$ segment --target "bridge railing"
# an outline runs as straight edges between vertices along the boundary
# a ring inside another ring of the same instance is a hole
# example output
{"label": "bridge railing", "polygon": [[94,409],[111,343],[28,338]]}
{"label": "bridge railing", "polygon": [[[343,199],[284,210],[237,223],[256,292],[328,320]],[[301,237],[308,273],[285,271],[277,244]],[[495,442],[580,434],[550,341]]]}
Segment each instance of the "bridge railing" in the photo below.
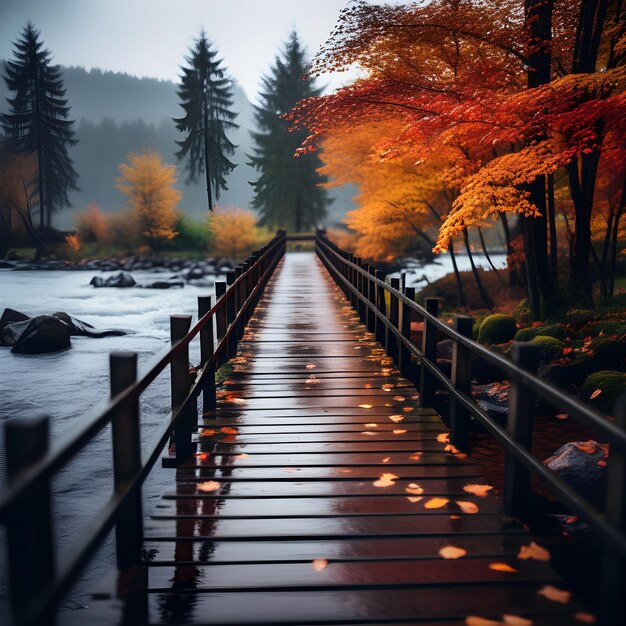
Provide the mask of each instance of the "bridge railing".
{"label": "bridge railing", "polygon": [[[513,343],[510,360],[472,340],[472,317],[455,314],[452,327],[438,319],[439,302],[437,298],[426,298],[425,307],[415,303],[415,288],[400,288],[400,279],[392,278],[388,284],[383,273],[335,245],[319,230],[316,236],[316,252],[368,328],[385,347],[387,354],[394,359],[401,373],[419,387],[421,405],[428,406],[434,401],[436,390],[444,390],[450,398],[450,444],[462,452],[470,451],[470,417],[475,420],[505,448],[504,505],[507,514],[517,516],[528,512],[531,505],[531,476],[537,476],[559,501],[589,524],[603,545],[603,556],[600,606],[603,624],[626,623],[625,609],[626,571],[626,396],[622,396],[616,404],[612,419],[579,400],[573,395],[550,384],[537,376],[540,347],[529,343]],[[607,490],[604,509],[600,510],[532,455],[532,436],[536,402],[538,398],[568,414],[573,419],[595,430],[610,447]],[[503,428],[471,397],[472,358],[480,360],[502,371],[510,381],[507,424]],[[439,337],[450,339],[453,346],[450,378],[437,366],[437,342]],[[412,321],[422,321],[424,328],[420,347],[411,340]]]}
{"label": "bridge railing", "polygon": [[[198,424],[197,400],[202,395],[203,413],[216,407],[215,370],[236,355],[238,342],[267,283],[285,251],[286,234],[280,231],[272,241],[249,257],[241,266],[227,273],[227,281],[215,283],[216,302],[209,296],[198,298],[198,322],[191,328],[191,315],[170,316],[171,347],[158,356],[143,376],[137,380],[137,354],[133,352],[113,352],[110,356],[111,401],[70,427],[72,431],[49,448],[49,418],[13,418],[5,421],[5,436],[7,485],[0,494],[0,522],[5,526],[9,569],[9,593],[13,622],[18,625],[53,624],[56,606],[110,530],[114,527],[118,568],[125,572],[124,585],[127,593],[142,584],[143,521],[141,487],[169,440],[176,463],[184,462],[193,452],[192,435]],[[56,549],[52,518],[51,480],[109,424],[112,432],[113,493],[90,522],[83,534],[73,540],[61,559]],[[171,382],[171,410],[145,447],[147,457],[142,460],[139,405],[142,394],[169,365]],[[198,367],[190,369],[189,346],[196,337],[200,342],[200,362]]]}

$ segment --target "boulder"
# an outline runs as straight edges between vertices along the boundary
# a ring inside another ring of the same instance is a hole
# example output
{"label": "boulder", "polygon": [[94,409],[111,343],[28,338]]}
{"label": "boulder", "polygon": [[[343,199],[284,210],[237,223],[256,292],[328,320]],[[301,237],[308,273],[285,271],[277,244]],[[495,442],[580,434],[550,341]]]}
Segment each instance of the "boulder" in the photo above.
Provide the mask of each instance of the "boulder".
{"label": "boulder", "polygon": [[28,320],[29,318],[28,316],[18,311],[14,310],[10,308],[6,308],[0,318],[0,331],[4,330],[4,328],[13,323]]}
{"label": "boulder", "polygon": [[561,447],[551,456],[543,462],[550,470],[554,472],[578,493],[593,503],[599,506],[603,505],[606,488],[608,445],[590,440],[586,441],[570,442]]}
{"label": "boulder", "polygon": [[122,336],[127,334],[127,332],[123,330],[117,330],[113,329],[105,330],[99,330],[87,323],[72,317],[64,312],[54,312],[52,316],[62,320],[70,327],[71,335],[74,336],[86,336],[94,338],[101,338],[111,336]]}
{"label": "boulder", "polygon": [[187,271],[185,275],[185,280],[195,280],[203,278],[205,273],[202,267],[195,266]]}
{"label": "boulder", "polygon": [[[54,352],[67,349],[71,346],[71,329],[62,319],[49,315],[41,315],[25,321],[15,323],[4,328],[3,339],[8,345],[12,345],[12,352],[19,354],[40,354]],[[13,345],[9,341],[14,341]]]}
{"label": "boulder", "polygon": [[4,261],[0,261],[0,269],[12,269],[16,267],[15,264]]}
{"label": "boulder", "polygon": [[180,288],[184,288],[184,282],[180,281],[155,281],[155,282],[142,286],[148,289],[159,289]]}
{"label": "boulder", "polygon": [[117,274],[109,277],[105,279],[98,276],[93,277],[90,284],[95,287],[109,287],[126,288],[135,286],[136,282],[132,276],[126,272],[121,271]]}

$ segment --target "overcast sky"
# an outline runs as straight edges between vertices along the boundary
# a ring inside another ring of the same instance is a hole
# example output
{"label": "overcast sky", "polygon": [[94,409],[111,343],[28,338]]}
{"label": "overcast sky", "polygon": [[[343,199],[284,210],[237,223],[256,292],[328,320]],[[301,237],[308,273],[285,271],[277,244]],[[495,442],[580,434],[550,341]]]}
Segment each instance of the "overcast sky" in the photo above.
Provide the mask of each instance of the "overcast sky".
{"label": "overcast sky", "polygon": [[[40,29],[46,46],[53,52],[53,62],[63,65],[76,65],[177,81],[178,69],[193,40],[203,27],[215,43],[234,77],[241,85],[250,99],[254,100],[260,76],[267,72],[281,43],[285,41],[291,29],[295,27],[311,56],[325,42],[347,0],[0,0],[0,58],[11,57],[11,44],[29,18]],[[350,80],[350,75],[342,74],[324,82],[336,87]]]}

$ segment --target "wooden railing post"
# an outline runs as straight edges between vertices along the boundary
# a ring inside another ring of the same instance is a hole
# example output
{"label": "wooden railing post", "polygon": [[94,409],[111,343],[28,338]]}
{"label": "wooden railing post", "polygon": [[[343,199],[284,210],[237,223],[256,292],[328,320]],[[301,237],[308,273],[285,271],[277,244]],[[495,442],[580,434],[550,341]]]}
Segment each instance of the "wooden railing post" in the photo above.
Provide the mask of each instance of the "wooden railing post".
{"label": "wooden railing post", "polygon": [[[414,368],[411,359],[411,352],[401,343],[399,351],[399,367],[401,375],[415,383]],[[406,303],[402,302],[401,313],[401,334],[410,341],[411,333],[412,309]],[[415,288],[409,287],[404,290],[405,297],[411,301],[415,301]]]}
{"label": "wooden railing post", "polygon": [[[425,318],[424,323],[422,347],[422,353],[426,359],[430,360],[432,363],[436,363],[437,353],[437,329],[432,322]],[[436,380],[423,363],[421,367],[420,386],[420,402],[422,406],[430,406],[435,398]],[[425,303],[426,311],[435,317],[438,317],[439,309],[439,298],[426,298]]]}
{"label": "wooden railing post", "polygon": [[[399,363],[398,342],[395,335],[390,329],[386,329],[385,346],[387,355],[393,358],[397,365]],[[396,295],[392,292],[390,292],[390,298],[388,318],[390,322],[395,329],[399,330],[399,301]],[[397,278],[391,278],[390,283],[391,289],[400,290],[400,280]]]}
{"label": "wooden railing post", "polygon": [[[374,286],[376,301],[376,307],[381,314],[386,317],[387,315],[386,310],[385,291],[384,287],[372,281]],[[376,340],[383,345],[385,342],[385,332],[386,328],[384,322],[379,316],[375,316],[375,332]],[[385,273],[380,270],[375,270],[374,274],[377,279],[384,281],[385,277]]]}
{"label": "wooden railing post", "polygon": [[[48,477],[38,480],[15,501],[7,513],[7,546],[9,566],[9,589],[11,609],[17,626],[32,621],[32,604],[52,581],[56,570],[53,537],[50,482]],[[6,473],[9,483],[18,480],[21,473],[45,456],[48,451],[49,433],[49,419],[46,415],[34,418],[11,418],[5,422],[5,451]]]}
{"label": "wooden railing post", "polygon": [[[178,411],[190,390],[189,365],[189,349],[188,344],[171,360],[171,398],[172,412]],[[192,451],[192,431],[197,418],[193,421],[191,411],[187,408],[176,426],[174,433],[174,440],[176,452],[176,462],[180,463],[186,460]],[[191,315],[170,316],[170,329],[172,346],[185,337],[191,327]]]}
{"label": "wooden railing post", "polygon": [[376,317],[375,313],[376,305],[376,296],[375,283],[371,278],[375,273],[375,268],[366,264],[364,268],[368,274],[365,278],[365,286],[366,296],[369,303],[367,306],[367,327],[370,332],[375,333],[376,329]]}
{"label": "wooden railing post", "polygon": [[[603,549],[600,591],[600,625],[609,626],[626,623],[626,558],[618,552],[610,547],[605,545]],[[626,532],[626,454],[616,445],[611,445],[608,463],[608,478],[604,513],[607,521],[624,536]],[[614,425],[626,432],[626,393],[617,400],[613,413]]]}
{"label": "wooden railing post", "polygon": [[[226,315],[227,327],[228,329],[235,320],[237,309],[237,302],[235,290],[230,290],[227,296],[226,307]],[[236,356],[237,348],[237,340],[236,329],[233,327],[230,333],[227,343],[227,360]],[[229,287],[233,285],[236,279],[236,271],[229,271],[227,274],[227,283]]]}
{"label": "wooden railing post", "polygon": [[[122,490],[135,476],[141,467],[141,453],[139,403],[136,398],[120,405],[111,416],[114,482],[116,492]],[[117,563],[118,569],[123,570],[129,567],[138,565],[141,561],[141,553],[143,542],[143,517],[141,492],[139,489],[120,509],[115,529]],[[137,382],[137,352],[111,352],[110,357],[110,389],[112,399]]]}
{"label": "wooden railing post", "polygon": [[[203,404],[203,415],[216,407],[215,364],[204,372],[202,384]],[[209,360],[213,355],[215,350],[213,324],[213,317],[209,317],[206,324],[200,331],[200,341],[201,367],[204,368]],[[204,317],[211,308],[213,299],[209,296],[202,296],[198,298],[198,319]]]}
{"label": "wooden railing post", "polygon": [[[508,407],[507,432],[520,447],[530,451],[532,447],[532,436],[535,408],[535,396],[527,387],[518,381],[511,379]],[[527,509],[531,492],[531,472],[510,453],[505,452],[504,495],[504,503],[506,515],[518,516],[524,513]],[[532,374],[536,374],[539,360],[540,347],[529,343],[513,343],[511,354],[514,363],[524,370]]]}
{"label": "wooden railing post", "polygon": [[[455,388],[469,397],[471,396],[471,363],[472,359],[470,349],[453,340],[452,355],[451,381]],[[465,452],[469,451],[470,445],[470,415],[467,409],[451,396],[450,417],[450,443],[459,449]],[[465,337],[472,338],[472,331],[473,319],[469,316],[456,314],[454,318],[454,328],[457,332]]]}
{"label": "wooden railing post", "polygon": [[[348,273],[348,278],[351,286],[354,288],[356,287],[356,270],[351,266],[349,266]],[[356,309],[357,305],[357,300],[356,296],[352,290],[350,290],[350,301],[352,306]],[[348,259],[350,263],[354,263],[355,259],[354,254],[350,253]]]}
{"label": "wooden railing post", "polygon": [[[358,271],[357,278],[357,290],[362,296],[366,297],[365,286],[365,279],[362,273]],[[367,320],[366,307],[363,301],[359,299],[357,305],[358,309],[358,313],[362,323],[365,324]],[[362,260],[359,256],[356,260],[356,264],[363,269],[366,267],[362,265]]]}

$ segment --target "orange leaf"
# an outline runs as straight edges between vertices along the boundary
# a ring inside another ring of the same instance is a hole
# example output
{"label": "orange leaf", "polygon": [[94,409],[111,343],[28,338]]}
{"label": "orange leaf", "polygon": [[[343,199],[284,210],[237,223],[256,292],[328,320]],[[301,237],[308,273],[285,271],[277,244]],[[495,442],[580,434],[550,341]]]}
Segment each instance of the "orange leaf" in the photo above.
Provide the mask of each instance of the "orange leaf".
{"label": "orange leaf", "polygon": [[205,437],[209,437],[215,434],[216,431],[212,429],[202,429],[200,432],[200,436]]}
{"label": "orange leaf", "polygon": [[247,458],[248,456],[249,455],[245,453],[241,453],[235,457],[236,460],[243,459]]}
{"label": "orange leaf", "polygon": [[591,394],[590,399],[592,400],[599,396],[602,392],[602,389],[597,389]]}
{"label": "orange leaf", "polygon": [[447,559],[457,559],[463,557],[467,554],[467,550],[453,546],[447,546],[440,549],[438,553],[442,558]]}
{"label": "orange leaf", "polygon": [[406,492],[416,495],[421,495],[424,491],[424,489],[417,484],[415,483],[410,483],[405,489]]}
{"label": "orange leaf", "polygon": [[394,422],[400,422],[404,420],[404,416],[400,415],[393,415],[389,416],[389,419]]}
{"label": "orange leaf", "polygon": [[390,461],[390,457],[384,457],[386,458],[382,459],[382,463],[388,463]]}
{"label": "orange leaf", "polygon": [[317,366],[314,364],[311,363],[306,365],[306,369],[315,369]]}
{"label": "orange leaf", "polygon": [[555,416],[555,418],[561,420],[565,420],[569,418],[569,415],[566,413],[560,413]]}
{"label": "orange leaf", "polygon": [[441,443],[448,443],[449,441],[449,433],[440,433],[437,437],[437,441]]}
{"label": "orange leaf", "polygon": [[368,404],[361,404],[357,406],[360,408],[367,409],[373,408],[372,405]]}
{"label": "orange leaf", "polygon": [[369,431],[362,431],[362,433],[361,434],[369,436],[374,436],[379,434],[380,433]]}
{"label": "orange leaf", "polygon": [[574,619],[582,623],[589,624],[593,624],[597,621],[594,615],[590,613],[578,612],[573,615]]}
{"label": "orange leaf", "polygon": [[221,486],[219,482],[210,480],[202,483],[197,484],[197,489],[201,491],[208,492],[212,492],[218,490]]}
{"label": "orange leaf", "polygon": [[383,473],[377,480],[372,483],[376,487],[387,487],[392,486],[396,483],[394,481],[398,479],[399,477],[393,474],[389,473]]}
{"label": "orange leaf", "polygon": [[549,600],[560,603],[564,604],[568,603],[571,597],[571,593],[568,591],[559,589],[555,587],[550,585],[546,585],[540,590],[536,593],[545,597]]}
{"label": "orange leaf", "polygon": [[210,453],[206,452],[199,452],[195,453],[195,455],[200,461],[205,461],[209,459]]}
{"label": "orange leaf", "polygon": [[368,383],[364,385],[364,388],[369,389],[370,389],[374,386],[372,384]]}
{"label": "orange leaf", "polygon": [[533,626],[534,622],[531,620],[515,615],[503,615],[503,622],[508,626]]}
{"label": "orange leaf", "polygon": [[312,561],[313,570],[314,569],[316,571],[320,571],[326,568],[328,564],[328,560],[324,559],[316,559]]}
{"label": "orange leaf", "polygon": [[222,433],[230,435],[234,435],[238,434],[238,430],[236,428],[228,427],[222,427],[220,430]]}
{"label": "orange leaf", "polygon": [[406,429],[399,429],[397,430],[392,430],[393,434],[397,435],[404,434],[408,432]]}
{"label": "orange leaf", "polygon": [[465,620],[466,626],[502,626],[502,622],[492,620],[484,618],[477,616],[468,616]]}
{"label": "orange leaf", "polygon": [[488,565],[491,570],[510,573],[518,573],[516,569],[506,563],[500,562],[495,562]]}
{"label": "orange leaf", "polygon": [[409,459],[415,461],[419,461],[421,457],[421,453],[417,452],[416,452],[409,457]]}
{"label": "orange leaf", "polygon": [[540,546],[532,540],[529,546],[521,546],[518,555],[517,555],[520,560],[532,559],[540,561],[550,561],[550,553],[544,548]]}
{"label": "orange leaf", "polygon": [[480,497],[486,497],[489,491],[494,488],[490,485],[474,484],[468,484],[463,487],[464,491]]}
{"label": "orange leaf", "polygon": [[463,513],[470,514],[475,514],[479,512],[479,508],[474,502],[468,501],[456,501],[456,503],[462,511]]}
{"label": "orange leaf", "polygon": [[402,396],[398,395],[393,397],[393,400],[396,401],[400,402],[405,401],[406,398]]}
{"label": "orange leaf", "polygon": [[414,407],[405,406],[402,410],[405,412],[412,412],[414,409]]}
{"label": "orange leaf", "polygon": [[364,425],[368,428],[377,428],[378,426],[378,424],[374,423],[368,423]]}
{"label": "orange leaf", "polygon": [[407,499],[412,503],[416,503],[423,499],[423,497],[421,496],[407,496]]}
{"label": "orange leaf", "polygon": [[425,508],[430,509],[442,508],[448,504],[449,500],[445,498],[437,497],[433,497],[424,504]]}

